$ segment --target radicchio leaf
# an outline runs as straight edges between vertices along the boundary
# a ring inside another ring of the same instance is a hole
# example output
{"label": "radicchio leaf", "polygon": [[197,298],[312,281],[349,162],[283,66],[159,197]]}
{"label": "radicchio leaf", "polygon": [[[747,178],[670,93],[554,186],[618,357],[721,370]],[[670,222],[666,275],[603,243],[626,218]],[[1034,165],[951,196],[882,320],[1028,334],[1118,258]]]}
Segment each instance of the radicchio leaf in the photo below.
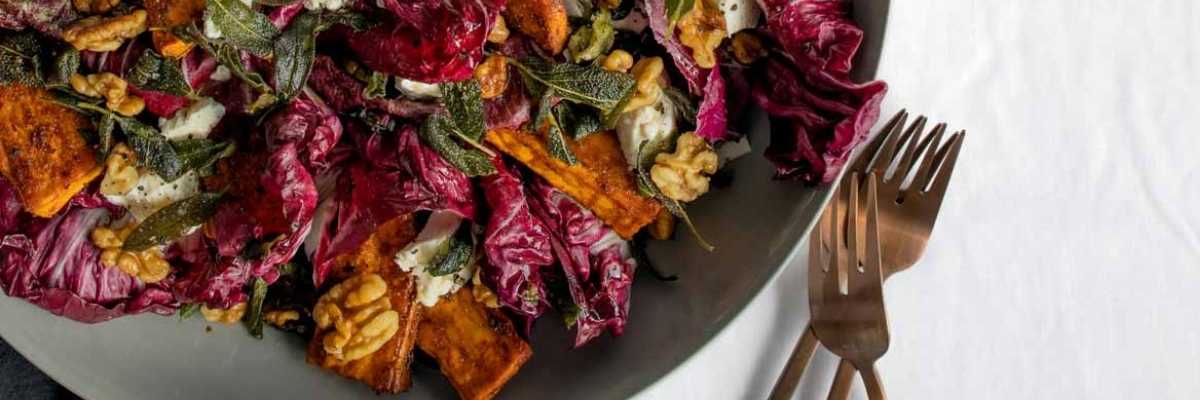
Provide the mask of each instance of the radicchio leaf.
{"label": "radicchio leaf", "polygon": [[642,8],[646,13],[649,25],[654,34],[655,40],[664,47],[670,55],[676,67],[687,82],[690,92],[694,94],[701,93],[705,83],[705,77],[701,69],[693,59],[690,52],[677,38],[668,20],[665,0],[643,0],[641,4]]}
{"label": "radicchio leaf", "polygon": [[109,221],[111,211],[102,199],[85,193],[77,195],[66,208],[52,218],[37,218],[23,211],[17,192],[6,180],[0,179],[0,286],[8,296],[24,299],[55,314],[86,323],[96,323],[127,315],[148,312],[170,316],[178,306],[170,292],[164,289],[170,284],[170,278],[155,284],[147,285],[115,268],[106,268],[99,263],[100,250],[92,244],[89,235],[94,226]]}
{"label": "radicchio leaf", "polygon": [[58,37],[64,25],[75,20],[78,16],[70,0],[0,0],[0,28],[16,31],[31,27],[45,34]]}
{"label": "radicchio leaf", "polygon": [[348,33],[348,45],[369,68],[406,79],[429,83],[438,83],[468,79],[474,68],[483,59],[483,46],[488,32],[503,5],[503,1],[457,0],[382,0],[382,4],[391,12],[390,20],[366,31]]}
{"label": "radicchio leaf", "polygon": [[714,143],[728,138],[726,108],[726,98],[725,84],[718,66],[710,70],[704,89],[703,97],[696,115],[696,125],[695,134],[710,143]]}
{"label": "radicchio leaf", "polygon": [[497,293],[500,303],[529,320],[535,319],[547,309],[547,296],[540,270],[554,262],[550,241],[550,233],[543,223],[532,214],[529,203],[530,199],[517,172],[505,165],[502,159],[496,158],[494,162],[498,172],[480,180],[488,205],[492,211],[487,224],[483,244],[487,262],[481,264],[483,280]]}
{"label": "radicchio leaf", "polygon": [[535,213],[550,230],[552,247],[561,265],[571,297],[579,311],[573,321],[576,328],[575,347],[581,346],[598,336],[606,329],[614,335],[621,335],[628,317],[631,286],[636,265],[630,246],[591,212],[564,193],[539,179],[533,182],[531,189]]}
{"label": "radicchio leaf", "polygon": [[268,146],[273,149],[288,143],[297,144],[302,162],[310,171],[317,172],[329,167],[327,157],[342,136],[343,128],[341,122],[333,110],[321,103],[302,97],[293,101],[270,117],[265,124],[265,129]]}

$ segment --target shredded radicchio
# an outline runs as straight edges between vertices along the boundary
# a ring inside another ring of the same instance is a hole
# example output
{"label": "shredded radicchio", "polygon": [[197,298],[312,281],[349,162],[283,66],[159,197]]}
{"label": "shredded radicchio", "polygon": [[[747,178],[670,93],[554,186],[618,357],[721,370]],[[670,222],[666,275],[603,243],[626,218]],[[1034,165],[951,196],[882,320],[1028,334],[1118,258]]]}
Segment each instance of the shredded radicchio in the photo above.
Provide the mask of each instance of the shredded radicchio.
{"label": "shredded radicchio", "polygon": [[506,166],[502,159],[497,158],[492,161],[497,166],[498,173],[482,178],[481,183],[488,205],[492,211],[488,221],[483,243],[487,263],[482,264],[484,281],[494,288],[501,303],[530,321],[541,315],[547,307],[546,289],[541,277],[541,269],[552,264],[554,260],[550,242],[550,232],[542,222],[532,214],[529,197],[517,171]]}

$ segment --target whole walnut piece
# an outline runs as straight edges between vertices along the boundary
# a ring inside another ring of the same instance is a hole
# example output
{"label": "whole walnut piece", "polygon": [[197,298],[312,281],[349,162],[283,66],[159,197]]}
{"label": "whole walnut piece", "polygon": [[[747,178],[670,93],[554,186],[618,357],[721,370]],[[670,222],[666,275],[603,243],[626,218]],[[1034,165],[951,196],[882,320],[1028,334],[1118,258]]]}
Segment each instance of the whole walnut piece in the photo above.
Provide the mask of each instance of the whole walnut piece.
{"label": "whole walnut piece", "polygon": [[200,311],[205,320],[216,323],[222,323],[228,325],[236,323],[242,320],[245,314],[247,307],[247,302],[241,302],[227,309],[216,309],[210,308],[206,305],[202,305]]}
{"label": "whole walnut piece", "polygon": [[399,314],[392,309],[386,281],[379,274],[363,274],[351,278],[335,286],[319,299],[313,310],[313,316],[319,332],[324,332],[322,345],[327,357],[323,363],[327,366],[335,366],[366,357],[377,351],[393,337],[399,329]]}
{"label": "whole walnut piece", "polygon": [[81,94],[92,97],[102,97],[106,99],[106,108],[124,116],[132,116],[141,112],[145,108],[144,100],[137,96],[128,94],[128,85],[126,81],[112,73],[105,72],[96,74],[84,75],[76,74],[70,77],[69,82],[72,88]]}
{"label": "whole walnut piece", "polygon": [[696,0],[694,4],[694,8],[678,21],[677,26],[680,42],[692,50],[692,55],[697,65],[703,68],[713,68],[717,63],[715,51],[726,36],[725,23],[724,17],[719,8],[712,0]]}
{"label": "whole walnut piece", "polygon": [[98,52],[117,50],[126,39],[134,38],[148,29],[147,12],[139,9],[128,14],[106,18],[98,16],[94,16],[82,19],[76,22],[63,31],[62,38],[78,50],[88,50]]}
{"label": "whole walnut piece", "polygon": [[480,64],[475,68],[474,75],[481,87],[481,96],[484,100],[498,97],[504,93],[507,88],[508,73],[506,57],[499,55],[490,55]]}
{"label": "whole walnut piece", "polygon": [[677,139],[676,148],[673,153],[662,153],[657,155],[655,159],[655,165],[651,167],[650,174],[651,179],[666,197],[683,202],[688,202],[707,192],[709,188],[709,175],[715,173],[718,165],[718,156],[705,140],[691,132],[682,135]]}

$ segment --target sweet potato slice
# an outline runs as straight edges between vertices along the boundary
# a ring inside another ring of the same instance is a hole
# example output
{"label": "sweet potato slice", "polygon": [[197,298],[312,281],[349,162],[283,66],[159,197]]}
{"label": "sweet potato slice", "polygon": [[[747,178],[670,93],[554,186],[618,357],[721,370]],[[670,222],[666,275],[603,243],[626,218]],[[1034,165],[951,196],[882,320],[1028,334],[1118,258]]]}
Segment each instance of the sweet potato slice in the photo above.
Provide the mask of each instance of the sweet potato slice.
{"label": "sweet potato slice", "polygon": [[410,364],[416,339],[421,307],[416,301],[416,280],[409,274],[401,271],[392,264],[393,254],[414,238],[412,215],[404,215],[387,222],[353,253],[339,257],[333,275],[335,279],[361,273],[378,273],[387,281],[390,299],[393,309],[400,314],[400,328],[392,339],[378,351],[365,358],[342,364],[325,354],[322,345],[323,335],[318,332],[311,340],[308,350],[308,362],[330,370],[344,377],[364,382],[379,393],[397,393],[407,390],[411,385],[411,375]]}
{"label": "sweet potato slice", "polygon": [[538,45],[552,54],[558,54],[563,48],[568,38],[570,27],[566,10],[562,0],[509,0],[504,15],[507,25],[528,36]]}
{"label": "sweet potato slice", "polygon": [[629,239],[644,226],[653,221],[662,207],[660,203],[639,193],[634,178],[627,165],[615,134],[608,132],[591,134],[576,143],[568,138],[568,144],[580,162],[570,165],[550,155],[542,136],[517,130],[498,129],[488,132],[486,140],[500,150],[524,164],[555,187],[565,192],[588,208],[609,225],[623,238]]}
{"label": "sweet potato slice", "polygon": [[19,193],[26,210],[37,216],[49,217],[57,213],[68,201],[101,173],[102,168],[94,150],[87,143],[80,131],[91,123],[76,112],[47,100],[47,91],[16,85],[0,85],[0,172]]}
{"label": "sweet potato slice", "polygon": [[194,44],[184,41],[168,31],[171,29],[186,24],[202,16],[206,4],[206,0],[145,0],[144,4],[148,14],[148,21],[152,31],[152,39],[156,50],[165,57],[174,58],[183,58],[191,49]]}
{"label": "sweet potato slice", "polygon": [[438,361],[441,370],[458,392],[462,399],[475,400],[484,400],[493,398],[509,380],[532,355],[531,347],[518,336],[512,322],[499,309],[490,309],[476,301],[469,288],[464,288],[440,300],[434,307],[425,309],[418,329],[417,346]]}

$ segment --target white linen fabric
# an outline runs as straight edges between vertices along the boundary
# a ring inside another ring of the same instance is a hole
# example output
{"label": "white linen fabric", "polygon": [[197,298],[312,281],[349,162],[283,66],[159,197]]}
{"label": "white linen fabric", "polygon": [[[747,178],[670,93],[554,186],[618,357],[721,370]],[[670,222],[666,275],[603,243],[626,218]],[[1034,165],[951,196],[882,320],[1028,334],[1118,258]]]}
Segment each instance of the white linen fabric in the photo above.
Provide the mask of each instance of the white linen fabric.
{"label": "white linen fabric", "polygon": [[[893,0],[879,73],[891,85],[880,124],[902,107],[970,132],[928,252],[917,266],[889,281],[885,291],[892,335],[891,350],[878,364],[890,399],[1200,399],[1200,112],[1200,3],[1190,0],[949,1]],[[796,261],[731,324],[715,341],[658,384],[640,394],[640,398],[736,399],[765,398],[808,317],[804,259]],[[824,399],[837,360],[821,349],[801,385],[800,399]],[[866,398],[859,383],[854,398]]]}

